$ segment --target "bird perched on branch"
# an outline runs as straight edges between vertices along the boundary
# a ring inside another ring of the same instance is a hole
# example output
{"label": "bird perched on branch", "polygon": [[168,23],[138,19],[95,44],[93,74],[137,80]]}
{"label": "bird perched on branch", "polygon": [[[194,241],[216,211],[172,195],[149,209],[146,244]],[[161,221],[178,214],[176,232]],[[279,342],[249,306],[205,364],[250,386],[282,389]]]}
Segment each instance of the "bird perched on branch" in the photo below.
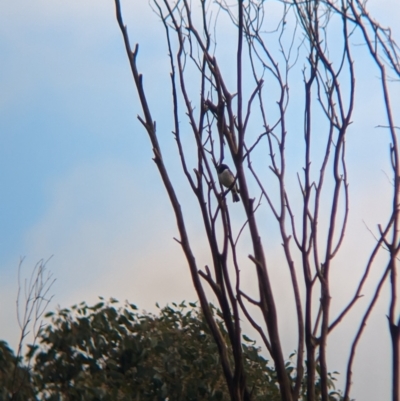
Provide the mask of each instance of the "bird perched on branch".
{"label": "bird perched on branch", "polygon": [[231,190],[233,199],[233,202],[237,202],[240,201],[238,185],[235,182],[235,177],[227,165],[223,164],[219,164],[221,165],[217,166],[217,171],[220,184]]}

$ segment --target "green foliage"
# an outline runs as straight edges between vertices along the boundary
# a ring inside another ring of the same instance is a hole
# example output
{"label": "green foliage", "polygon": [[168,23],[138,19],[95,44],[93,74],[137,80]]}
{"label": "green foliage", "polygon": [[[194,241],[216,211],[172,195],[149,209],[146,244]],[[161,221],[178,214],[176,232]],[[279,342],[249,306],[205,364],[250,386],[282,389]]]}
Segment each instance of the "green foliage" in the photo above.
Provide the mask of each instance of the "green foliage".
{"label": "green foliage", "polygon": [[[229,400],[229,395],[220,364],[217,348],[201,313],[194,303],[190,303],[190,308],[183,303],[165,307],[160,312],[158,316],[138,313],[135,305],[127,304],[123,307],[115,307],[117,300],[113,300],[108,304],[101,302],[91,307],[83,303],[76,305],[70,309],[60,309],[57,314],[48,314],[52,322],[40,333],[40,348],[35,350],[34,378],[38,390],[43,400],[163,400],[167,398],[171,400]],[[271,401],[280,399],[274,372],[268,365],[251,340],[245,337],[248,344],[243,344],[243,349],[249,385],[255,400],[265,399],[267,395]],[[227,333],[221,321],[218,327],[227,341]]]}
{"label": "green foliage", "polygon": [[[46,315],[51,322],[41,330],[38,345],[28,347],[26,358],[34,362],[31,374],[17,362],[19,378],[25,377],[25,384],[20,386],[12,399],[12,386],[10,374],[17,361],[5,343],[0,342],[0,400],[38,400],[57,401],[82,400],[86,401],[129,400],[151,401],[172,400],[180,401],[203,400],[228,401],[230,398],[220,363],[217,347],[200,310],[195,303],[167,306],[159,310],[159,314],[139,313],[135,304],[119,305],[117,300],[112,299],[107,303],[102,299],[95,306],[89,306],[84,302],[69,309],[64,308]],[[254,341],[243,334],[242,350],[248,387],[254,401],[268,400],[276,401],[281,400],[275,371],[262,356]],[[221,311],[210,305],[223,338],[228,343],[228,335],[222,322],[218,317]],[[331,401],[342,400],[341,395],[334,390],[334,375],[330,375]],[[294,380],[295,368],[290,359],[286,365],[287,372]],[[306,400],[306,387],[302,387],[302,400]],[[319,386],[316,382],[316,392],[319,400]]]}
{"label": "green foliage", "polygon": [[20,365],[20,362],[13,352],[4,341],[0,341],[0,401],[6,400],[21,401],[35,400],[33,387],[31,383],[31,377],[28,368]]}
{"label": "green foliage", "polygon": [[[336,371],[332,373],[328,372],[328,379],[329,401],[342,401],[344,400],[342,392],[340,390],[336,390],[335,382],[337,381],[336,376],[340,374]],[[320,373],[320,367],[318,363],[316,369],[316,373],[317,379],[315,385],[315,400],[321,400],[321,379],[319,375]],[[294,353],[289,356],[289,360],[286,364],[286,369],[292,380],[294,383],[296,369],[292,362],[292,358],[294,357],[295,353]],[[309,399],[307,395],[307,371],[304,376],[302,381],[302,385],[300,395],[300,401],[306,401]],[[353,399],[350,401],[354,401]]]}

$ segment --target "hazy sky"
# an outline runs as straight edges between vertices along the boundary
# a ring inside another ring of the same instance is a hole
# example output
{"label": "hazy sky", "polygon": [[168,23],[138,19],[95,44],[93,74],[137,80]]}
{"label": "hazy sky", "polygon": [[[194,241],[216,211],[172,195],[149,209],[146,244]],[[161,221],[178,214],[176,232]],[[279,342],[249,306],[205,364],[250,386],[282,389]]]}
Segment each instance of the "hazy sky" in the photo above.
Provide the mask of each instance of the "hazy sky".
{"label": "hazy sky", "polygon": [[[52,257],[47,266],[56,279],[51,291],[54,295],[50,308],[65,307],[81,301],[96,302],[98,295],[132,301],[142,309],[154,310],[154,304],[196,299],[184,258],[177,243],[172,238],[178,236],[174,216],[154,163],[148,139],[136,116],[141,112],[115,14],[113,1],[99,0],[14,0],[0,4],[0,186],[2,190],[0,202],[0,336],[15,349],[19,334],[15,306],[18,286],[17,277],[19,261],[23,256],[22,277],[27,277],[38,260]],[[364,93],[363,107],[354,113],[355,127],[348,146],[357,156],[351,183],[354,199],[349,228],[354,230],[344,248],[342,264],[332,282],[344,290],[338,294],[337,309],[353,291],[367,254],[360,261],[357,245],[371,246],[373,240],[363,224],[364,219],[373,229],[388,216],[382,202],[389,199],[391,187],[386,176],[389,139],[385,132],[378,132],[372,128],[385,122],[373,114],[381,98],[377,81],[369,86],[368,75],[364,77],[360,68]],[[154,107],[165,155],[176,151],[170,132],[173,128],[167,112],[169,106],[168,63],[162,25],[145,0],[135,0],[121,3],[133,44],[140,43],[139,63],[151,103]],[[388,378],[389,373],[388,348],[380,344],[389,342],[386,317],[388,299],[383,297],[369,324],[355,367],[376,365],[376,369],[361,369],[354,377],[354,397],[359,400],[383,400],[389,397]],[[396,0],[374,0],[372,9],[386,24],[398,23],[400,11]],[[198,227],[194,222],[190,229],[201,266],[209,262]],[[347,357],[348,343],[343,343],[343,355],[331,355],[335,369],[344,373],[343,361]],[[344,330],[334,333],[331,341],[340,345],[356,323],[350,321]],[[281,319],[287,353],[291,352],[290,319]],[[284,294],[285,289],[276,271],[274,288]],[[181,195],[186,196],[185,182],[178,177],[176,181]],[[396,97],[399,105],[400,93],[398,85]],[[399,28],[393,34],[400,40]],[[270,246],[280,247],[279,240]],[[274,252],[269,259],[274,265]],[[286,301],[280,298],[283,309]]]}

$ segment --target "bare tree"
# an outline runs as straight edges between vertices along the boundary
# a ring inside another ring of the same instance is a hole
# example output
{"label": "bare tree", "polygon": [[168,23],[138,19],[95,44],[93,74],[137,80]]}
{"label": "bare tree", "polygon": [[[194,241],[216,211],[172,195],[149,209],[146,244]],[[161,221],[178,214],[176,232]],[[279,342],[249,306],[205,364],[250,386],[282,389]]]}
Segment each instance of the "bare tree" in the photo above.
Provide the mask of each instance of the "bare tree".
{"label": "bare tree", "polygon": [[[349,340],[351,350],[348,361],[344,399],[349,401],[352,379],[352,367],[360,337],[385,282],[390,281],[389,327],[392,343],[392,375],[393,401],[399,401],[400,330],[399,305],[397,301],[399,236],[399,154],[390,85],[400,77],[399,50],[388,29],[384,28],[370,16],[364,0],[287,1],[239,0],[231,4],[226,1],[153,0],[152,5],[164,25],[171,70],[171,100],[175,137],[182,170],[196,200],[211,256],[209,265],[198,267],[188,233],[185,218],[165,161],[158,139],[158,135],[138,65],[138,44],[132,51],[126,27],[123,22],[119,0],[115,0],[117,16],[143,112],[138,118],[147,132],[153,149],[154,159],[174,210],[180,235],[178,241],[185,255],[203,312],[217,344],[223,369],[232,400],[251,400],[252,394],[246,383],[241,344],[242,323],[246,319],[260,335],[276,369],[282,400],[291,401],[300,399],[306,380],[306,400],[330,400],[327,343],[330,333],[340,324],[362,295],[372,267],[381,268],[381,278],[377,281],[355,337]],[[378,225],[375,243],[353,296],[338,315],[331,316],[331,273],[344,242],[350,201],[346,139],[349,133],[357,100],[355,49],[361,45],[368,49],[370,62],[379,73],[386,115],[385,130],[389,133],[393,192],[387,220]],[[282,338],[278,323],[279,312],[273,287],[266,243],[260,236],[266,223],[263,210],[270,214],[280,236],[285,263],[290,278],[286,288],[294,297],[293,333],[297,332],[295,371],[288,371],[282,349]],[[229,61],[218,58],[217,31],[222,19],[236,33],[234,57]],[[218,301],[229,336],[229,344],[224,341],[210,312],[207,285]],[[225,160],[229,159],[236,179],[229,189],[218,185],[216,168]],[[258,286],[257,294],[250,294],[243,283],[244,251],[253,265]],[[237,205],[234,212],[226,193],[238,183],[244,220],[237,226]],[[292,105],[291,89],[295,66],[301,69],[303,81]],[[294,173],[288,146],[300,147],[296,155],[302,154],[302,167]],[[271,7],[280,8],[281,16],[273,30],[267,21]],[[187,125],[196,150],[194,156],[187,145]],[[387,259],[383,268],[377,261],[379,254]],[[300,116],[295,133],[291,120]],[[226,69],[227,62],[234,71],[234,79]],[[292,185],[297,174],[297,190]]]}
{"label": "bare tree", "polygon": [[[41,319],[46,309],[52,298],[53,297],[48,294],[55,280],[50,272],[46,271],[46,265],[48,261],[41,260],[34,266],[29,279],[25,279],[23,283],[21,281],[21,273],[23,258],[20,262],[18,270],[18,293],[16,302],[17,318],[20,329],[20,335],[14,369],[12,373],[11,389],[10,400],[22,399],[20,392],[22,387],[27,385],[29,378],[29,373],[31,360],[40,331],[44,327]],[[26,339],[30,334],[32,342],[28,345],[30,349],[26,355],[27,359],[26,364],[22,364],[22,354]]]}

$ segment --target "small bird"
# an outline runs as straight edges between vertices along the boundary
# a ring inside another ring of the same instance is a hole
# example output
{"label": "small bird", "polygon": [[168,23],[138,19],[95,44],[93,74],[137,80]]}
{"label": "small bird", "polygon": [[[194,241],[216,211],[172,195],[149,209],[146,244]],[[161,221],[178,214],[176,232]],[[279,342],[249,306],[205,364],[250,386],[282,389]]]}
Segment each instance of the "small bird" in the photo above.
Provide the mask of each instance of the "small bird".
{"label": "small bird", "polygon": [[240,201],[238,185],[235,183],[235,177],[227,165],[223,164],[220,164],[217,168],[218,176],[220,184],[226,187],[227,188],[231,189],[233,200],[233,202],[237,202]]}

